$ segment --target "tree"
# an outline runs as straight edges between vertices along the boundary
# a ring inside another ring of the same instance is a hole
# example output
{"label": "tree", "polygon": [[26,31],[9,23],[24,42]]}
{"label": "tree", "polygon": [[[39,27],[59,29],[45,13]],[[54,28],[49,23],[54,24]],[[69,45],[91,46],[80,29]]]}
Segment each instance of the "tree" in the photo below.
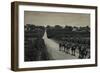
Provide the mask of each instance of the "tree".
{"label": "tree", "polygon": [[72,26],[67,26],[66,24],[65,29],[67,31],[72,31],[73,30]]}
{"label": "tree", "polygon": [[55,25],[55,29],[61,29],[63,28],[59,25]]}

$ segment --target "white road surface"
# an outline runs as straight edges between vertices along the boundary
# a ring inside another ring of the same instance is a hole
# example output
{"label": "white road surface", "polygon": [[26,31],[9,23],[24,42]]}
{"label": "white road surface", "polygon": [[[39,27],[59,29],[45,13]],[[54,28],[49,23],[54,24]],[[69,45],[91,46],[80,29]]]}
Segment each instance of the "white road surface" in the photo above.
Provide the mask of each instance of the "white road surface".
{"label": "white road surface", "polygon": [[66,52],[59,51],[59,44],[54,41],[55,40],[49,39],[48,40],[47,35],[45,31],[44,38],[43,36],[47,49],[47,50],[49,54],[51,59],[57,60],[68,59],[78,59],[78,54],[77,56],[73,56],[70,54],[64,53]]}

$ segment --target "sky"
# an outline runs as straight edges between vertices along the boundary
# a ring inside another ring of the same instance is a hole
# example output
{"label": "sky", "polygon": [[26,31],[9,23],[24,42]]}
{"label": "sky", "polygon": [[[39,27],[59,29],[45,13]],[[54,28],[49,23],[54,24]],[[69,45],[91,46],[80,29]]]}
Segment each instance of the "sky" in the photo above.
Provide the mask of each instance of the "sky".
{"label": "sky", "polygon": [[68,25],[69,26],[75,26],[79,27],[82,26],[80,27],[90,26],[90,14],[75,13],[61,13],[47,12],[40,12],[28,11],[24,11],[24,24],[33,24],[39,26],[47,26],[48,25],[53,26],[57,25],[64,26]]}

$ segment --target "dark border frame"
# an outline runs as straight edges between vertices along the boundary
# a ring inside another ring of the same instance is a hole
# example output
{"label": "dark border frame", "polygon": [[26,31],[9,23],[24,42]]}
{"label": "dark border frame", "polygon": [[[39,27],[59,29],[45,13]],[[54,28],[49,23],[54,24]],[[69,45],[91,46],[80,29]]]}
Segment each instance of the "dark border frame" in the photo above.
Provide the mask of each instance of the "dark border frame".
{"label": "dark border frame", "polygon": [[[68,68],[84,67],[91,67],[99,65],[97,63],[97,7],[95,6],[89,6],[79,5],[75,5],[61,4],[57,4],[43,3],[28,2],[22,2],[14,1],[16,2],[12,2],[11,5],[11,70],[16,71],[21,71],[36,70],[42,70],[53,69]],[[18,33],[19,35],[18,30],[18,25],[19,27],[18,20],[18,12],[19,8],[17,7],[20,5],[30,5],[43,6],[58,7],[62,7],[67,8],[65,7],[74,8],[91,9],[94,9],[95,11],[95,35],[96,33],[95,38],[95,64],[91,64],[79,65],[75,65],[67,66],[69,65],[59,66],[46,67],[42,67],[30,68],[18,68],[19,63],[18,62],[18,40],[19,42],[18,37]]]}

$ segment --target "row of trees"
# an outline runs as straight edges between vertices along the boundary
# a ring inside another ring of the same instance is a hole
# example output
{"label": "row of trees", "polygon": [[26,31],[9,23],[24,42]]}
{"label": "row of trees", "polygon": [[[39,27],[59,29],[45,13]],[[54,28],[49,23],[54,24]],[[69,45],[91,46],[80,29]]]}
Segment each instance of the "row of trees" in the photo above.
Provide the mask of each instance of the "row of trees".
{"label": "row of trees", "polygon": [[45,30],[45,27],[43,26],[36,26],[32,24],[26,24],[24,27],[25,37],[30,37],[34,38],[38,37],[42,38],[44,34]]}
{"label": "row of trees", "polygon": [[[60,30],[63,29],[69,31],[88,31],[89,32],[90,31],[90,27],[88,26],[83,27],[79,27],[73,26],[75,27],[65,25],[67,26],[63,27],[59,25],[52,26],[48,25],[47,26],[46,28],[49,29],[56,29]],[[37,28],[45,29],[45,27],[43,26],[36,26],[33,24],[27,24],[24,26],[26,30],[33,30]]]}
{"label": "row of trees", "polygon": [[74,37],[72,36],[81,37],[79,36],[83,37],[81,36],[88,37],[90,36],[90,27],[89,26],[83,27],[79,27],[73,26],[75,27],[65,25],[67,26],[64,27],[59,25],[51,26],[49,25],[45,27],[46,26],[37,26],[32,24],[28,24],[24,26],[25,28],[25,34],[26,32],[25,36],[30,36],[31,34],[31,37],[43,37],[45,31],[45,29],[47,33],[47,37],[50,38],[56,38],[69,37]]}
{"label": "row of trees", "polygon": [[53,26],[47,26],[47,34],[48,38],[56,38],[69,37],[89,37],[90,35],[90,27],[89,26],[83,27],[77,27],[67,26],[63,27],[59,25],[54,25],[56,26],[51,27]]}
{"label": "row of trees", "polygon": [[63,27],[59,25],[57,25],[53,26],[53,27],[48,25],[47,28],[50,29],[56,29],[60,30],[63,29],[69,31],[88,31],[89,32],[90,31],[90,27],[88,26],[83,27],[79,27],[73,26],[75,27],[65,25],[67,26]]}

